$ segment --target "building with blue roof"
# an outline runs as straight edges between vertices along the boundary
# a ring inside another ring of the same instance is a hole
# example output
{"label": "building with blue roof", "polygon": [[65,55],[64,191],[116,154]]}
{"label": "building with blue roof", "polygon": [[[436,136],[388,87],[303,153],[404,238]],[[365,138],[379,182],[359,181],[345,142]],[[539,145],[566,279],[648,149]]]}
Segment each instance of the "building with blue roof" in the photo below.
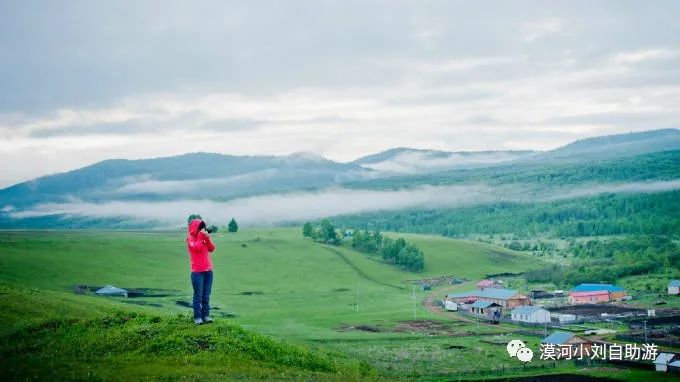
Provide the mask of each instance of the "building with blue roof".
{"label": "building with blue roof", "polygon": [[567,346],[571,346],[570,356],[575,357],[591,354],[592,341],[591,341],[584,337],[579,336],[573,333],[564,331],[556,331],[541,341],[541,345],[543,347],[543,355],[545,356],[547,352],[546,349],[549,346],[560,347],[560,349],[554,349],[558,354],[561,353],[561,347]]}
{"label": "building with blue roof", "polygon": [[614,301],[620,301],[626,299],[626,290],[618,285],[609,284],[583,283],[570,290],[569,301],[572,304],[597,303],[604,303]]}
{"label": "building with blue roof", "polygon": [[475,301],[470,307],[471,313],[476,315],[485,317],[490,319],[496,321],[501,317],[502,313],[502,307],[498,304],[493,302],[485,301]]}
{"label": "building with blue roof", "polygon": [[600,284],[586,283],[582,283],[572,289],[571,288],[571,292],[583,292],[606,291],[612,293],[625,291],[625,289],[621,287],[611,284]]}

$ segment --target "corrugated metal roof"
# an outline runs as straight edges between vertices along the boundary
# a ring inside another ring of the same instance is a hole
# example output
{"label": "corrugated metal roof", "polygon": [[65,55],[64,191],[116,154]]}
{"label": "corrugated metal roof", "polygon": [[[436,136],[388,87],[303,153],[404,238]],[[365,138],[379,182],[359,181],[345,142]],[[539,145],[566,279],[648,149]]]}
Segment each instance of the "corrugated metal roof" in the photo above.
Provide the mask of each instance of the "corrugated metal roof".
{"label": "corrugated metal roof", "polygon": [[127,292],[128,291],[111,285],[108,285],[104,287],[99,289],[94,293],[98,294],[126,294]]}
{"label": "corrugated metal roof", "polygon": [[578,292],[572,292],[569,294],[573,297],[585,297],[590,296],[605,295],[609,295],[610,292],[609,292],[605,290],[598,290],[598,291]]}
{"label": "corrugated metal roof", "polygon": [[544,310],[546,310],[544,308],[535,306],[522,306],[514,309],[512,311],[513,314],[532,314],[537,311]]}
{"label": "corrugated metal roof", "polygon": [[657,364],[661,364],[665,365],[670,363],[676,355],[672,353],[660,353],[656,359],[653,363]]}
{"label": "corrugated metal roof", "polygon": [[489,307],[493,305],[498,306],[500,306],[499,305],[492,302],[484,301],[477,301],[470,306],[473,308],[479,308],[484,309]]}
{"label": "corrugated metal roof", "polygon": [[458,293],[452,294],[447,295],[448,298],[462,298],[467,297],[490,298],[495,299],[506,300],[512,297],[518,293],[518,291],[513,289],[491,288],[486,288],[482,290],[477,290],[469,292]]}
{"label": "corrugated metal roof", "polygon": [[560,345],[565,344],[569,340],[575,336],[575,334],[570,332],[561,331],[557,331],[552,334],[541,341],[542,344],[549,344]]}
{"label": "corrugated metal roof", "polygon": [[615,285],[609,284],[595,284],[583,283],[573,288],[570,292],[590,292],[602,290],[605,290],[609,292],[618,292],[625,291],[625,289],[621,287]]}
{"label": "corrugated metal roof", "polygon": [[680,280],[671,280],[669,284],[670,287],[680,287]]}

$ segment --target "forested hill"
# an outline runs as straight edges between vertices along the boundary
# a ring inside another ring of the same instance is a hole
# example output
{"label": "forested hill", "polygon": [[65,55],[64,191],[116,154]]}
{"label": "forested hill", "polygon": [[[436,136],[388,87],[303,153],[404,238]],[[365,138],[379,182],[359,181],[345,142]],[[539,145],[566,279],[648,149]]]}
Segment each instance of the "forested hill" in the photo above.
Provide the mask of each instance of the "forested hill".
{"label": "forested hill", "polygon": [[380,179],[353,185],[362,188],[393,189],[423,185],[446,185],[482,183],[515,193],[501,196],[498,201],[453,208],[413,208],[334,217],[333,221],[340,226],[406,232],[426,233],[457,237],[475,234],[494,234],[513,233],[520,236],[543,234],[559,237],[630,234],[658,234],[674,236],[680,234],[680,150],[640,155],[627,158],[563,164],[538,163],[473,170],[461,170],[415,177]]}
{"label": "forested hill", "polygon": [[603,159],[574,163],[534,162],[509,164],[485,168],[456,170],[429,174],[409,176],[401,176],[363,181],[355,181],[344,183],[348,187],[376,189],[394,189],[408,186],[429,185],[445,185],[480,182],[491,184],[538,184],[542,186],[571,185],[592,183],[631,182],[680,179],[680,150],[673,150],[639,155],[625,158],[611,159]]}
{"label": "forested hill", "polygon": [[[346,214],[367,214],[378,220],[397,211],[421,212],[436,207],[436,211],[516,205],[523,210],[534,204],[565,203],[567,199],[592,198],[608,193],[625,196],[666,192],[680,189],[680,130],[669,129],[585,139],[548,152],[515,151],[453,152],[399,148],[372,155],[350,163],[336,162],[311,153],[299,153],[286,156],[236,156],[206,153],[187,154],[174,157],[139,160],[109,160],[65,173],[47,176],[0,190],[0,228],[108,228],[179,227],[189,213],[200,213],[224,226],[232,217],[247,225],[300,223],[305,221]],[[447,219],[443,230],[441,220],[424,222],[419,218],[409,223],[394,219],[395,228],[422,231],[432,223],[438,227],[424,232],[456,235],[470,231],[474,222],[469,219],[458,223]],[[479,232],[493,231],[497,228],[474,228]],[[484,222],[481,226],[494,226],[500,222]]]}
{"label": "forested hill", "polygon": [[354,215],[333,217],[333,222],[339,226],[373,230],[435,234],[453,237],[463,237],[474,234],[505,234],[510,233],[519,238],[533,236],[538,234],[551,237],[571,237],[634,234],[651,234],[675,237],[680,234],[680,190],[657,193],[607,194],[602,195],[536,203],[503,202],[451,209],[410,209],[395,211],[384,211]]}

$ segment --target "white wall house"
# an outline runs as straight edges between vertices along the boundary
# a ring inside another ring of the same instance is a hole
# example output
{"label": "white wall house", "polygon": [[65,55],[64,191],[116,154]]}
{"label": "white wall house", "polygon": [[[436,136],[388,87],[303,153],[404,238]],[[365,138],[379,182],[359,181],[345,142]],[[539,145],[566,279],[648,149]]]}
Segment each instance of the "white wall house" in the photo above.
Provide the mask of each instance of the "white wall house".
{"label": "white wall house", "polygon": [[550,316],[561,324],[572,323],[576,321],[577,319],[576,315],[572,314],[554,313],[553,312]]}
{"label": "white wall house", "polygon": [[680,295],[680,280],[671,280],[669,284],[668,285],[668,294],[671,295]]}
{"label": "white wall house", "polygon": [[550,312],[542,307],[530,306],[524,306],[515,308],[511,312],[511,317],[512,321],[530,323],[548,323],[551,321]]}

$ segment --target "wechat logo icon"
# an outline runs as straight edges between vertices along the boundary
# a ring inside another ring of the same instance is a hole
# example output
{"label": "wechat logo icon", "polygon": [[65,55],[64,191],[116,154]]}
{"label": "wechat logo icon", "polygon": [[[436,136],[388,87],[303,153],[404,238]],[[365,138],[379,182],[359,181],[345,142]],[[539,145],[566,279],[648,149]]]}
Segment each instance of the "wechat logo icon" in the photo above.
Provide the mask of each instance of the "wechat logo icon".
{"label": "wechat logo icon", "polygon": [[515,357],[522,362],[531,362],[533,355],[533,351],[527,347],[521,340],[512,340],[507,344],[506,349],[508,353],[511,357]]}

